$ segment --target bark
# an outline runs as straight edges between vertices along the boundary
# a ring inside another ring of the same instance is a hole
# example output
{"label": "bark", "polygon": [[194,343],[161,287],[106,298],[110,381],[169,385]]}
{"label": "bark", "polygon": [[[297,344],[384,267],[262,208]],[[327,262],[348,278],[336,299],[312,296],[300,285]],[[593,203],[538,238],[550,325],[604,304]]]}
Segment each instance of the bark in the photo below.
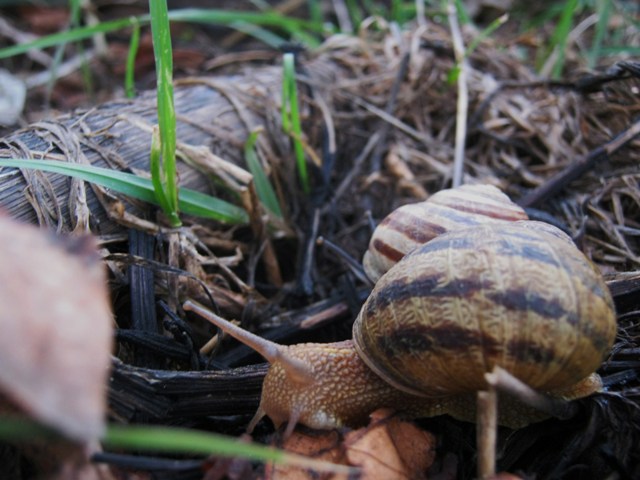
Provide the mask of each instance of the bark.
{"label": "bark", "polygon": [[[30,125],[0,140],[0,158],[48,158],[144,173],[149,171],[150,128],[156,121],[155,92],[147,92],[134,100],[116,100],[91,109]],[[250,130],[260,126],[268,128],[265,112],[278,112],[280,81],[279,68],[266,67],[232,77],[187,79],[177,82],[175,93],[178,141],[193,146],[206,146],[215,154],[238,165],[245,165],[242,156],[244,143]],[[83,183],[64,176],[24,169],[2,168],[0,172],[0,207],[16,218],[32,223],[44,224],[59,231],[73,230],[76,226],[83,201]],[[86,204],[90,212],[91,230],[100,235],[110,234],[122,229],[107,213],[109,201],[96,194],[96,187],[86,188]],[[178,167],[181,186],[208,192],[212,191],[210,179],[194,168],[180,161]],[[127,202],[127,210],[144,216],[145,206]],[[263,155],[271,155],[265,141],[261,144]]]}

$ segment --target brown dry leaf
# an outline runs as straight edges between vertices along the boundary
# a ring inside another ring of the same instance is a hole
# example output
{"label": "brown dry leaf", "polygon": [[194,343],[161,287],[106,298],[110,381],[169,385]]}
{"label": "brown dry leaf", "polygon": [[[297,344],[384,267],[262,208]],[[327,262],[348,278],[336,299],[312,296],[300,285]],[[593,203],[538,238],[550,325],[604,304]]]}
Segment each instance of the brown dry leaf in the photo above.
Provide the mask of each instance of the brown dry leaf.
{"label": "brown dry leaf", "polygon": [[426,472],[435,459],[435,438],[431,434],[420,429],[412,423],[390,416],[390,411],[382,409],[371,414],[371,425],[365,429],[349,432],[345,437],[345,444],[347,448],[347,457],[350,465],[361,467],[363,473],[361,478],[369,480],[396,479],[417,479],[426,478]]}
{"label": "brown dry leaf", "polygon": [[[346,465],[346,457],[341,443],[339,434],[335,431],[318,431],[311,433],[306,433],[295,430],[280,448],[286,451],[337,464]],[[320,474],[294,466],[284,465],[267,465],[265,478],[269,480],[304,480],[308,479],[341,480],[347,480],[349,476],[342,474]]]}
{"label": "brown dry leaf", "polygon": [[[303,433],[296,430],[282,446],[284,450],[337,464],[354,466],[361,468],[360,480],[421,479],[426,478],[426,472],[435,459],[435,438],[431,434],[420,429],[410,422],[404,421],[392,416],[389,410],[381,409],[371,414],[371,423],[368,427],[348,432],[342,441],[338,433],[334,431],[327,432]],[[273,480],[308,480],[315,479],[346,480],[349,476],[340,474],[326,474],[322,475],[292,466],[280,465],[267,468],[266,478]]]}
{"label": "brown dry leaf", "polygon": [[38,35],[43,35],[62,31],[68,27],[70,15],[69,8],[63,7],[49,7],[40,5],[38,6],[23,6],[19,8],[19,12],[20,18],[28,24],[28,32]]}
{"label": "brown dry leaf", "polygon": [[103,432],[112,335],[110,305],[108,298],[105,273],[92,237],[57,237],[33,226],[21,224],[0,214],[0,330],[0,393],[13,401],[16,407],[44,424],[56,428],[71,439],[88,442],[98,439]]}

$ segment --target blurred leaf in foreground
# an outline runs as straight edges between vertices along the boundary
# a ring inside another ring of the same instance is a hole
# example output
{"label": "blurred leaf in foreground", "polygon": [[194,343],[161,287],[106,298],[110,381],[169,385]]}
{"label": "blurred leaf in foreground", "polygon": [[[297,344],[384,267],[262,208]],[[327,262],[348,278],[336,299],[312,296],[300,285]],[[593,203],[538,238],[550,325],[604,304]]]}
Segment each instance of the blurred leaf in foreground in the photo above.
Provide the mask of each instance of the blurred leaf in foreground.
{"label": "blurred leaf in foreground", "polygon": [[92,237],[58,237],[32,226],[19,223],[0,213],[0,330],[0,393],[19,411],[49,427],[59,431],[69,439],[84,442],[93,442],[103,434],[107,383],[110,361],[111,337],[111,316],[104,269]]}

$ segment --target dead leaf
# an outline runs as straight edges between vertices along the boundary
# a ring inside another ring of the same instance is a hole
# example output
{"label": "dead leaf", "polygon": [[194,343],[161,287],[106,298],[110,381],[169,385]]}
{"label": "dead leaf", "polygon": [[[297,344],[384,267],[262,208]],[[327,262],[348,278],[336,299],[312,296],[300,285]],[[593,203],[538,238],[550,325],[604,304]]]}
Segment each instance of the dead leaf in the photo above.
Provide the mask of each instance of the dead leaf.
{"label": "dead leaf", "polygon": [[[371,423],[368,427],[348,432],[343,439],[337,431],[305,433],[297,429],[281,446],[284,450],[337,464],[354,466],[362,469],[359,480],[419,479],[426,478],[426,472],[435,459],[435,438],[431,434],[420,429],[412,423],[391,416],[391,411],[382,409],[371,415]],[[323,475],[296,467],[284,465],[267,466],[266,478],[273,480],[308,480],[321,478],[328,480],[347,480],[349,476],[340,474],[327,474]]]}
{"label": "dead leaf", "polygon": [[350,432],[345,436],[345,444],[347,448],[347,457],[350,465],[362,468],[362,478],[367,480],[400,479],[417,479],[426,478],[426,472],[435,459],[435,438],[429,433],[420,429],[414,424],[389,415],[390,411],[382,409],[371,414],[372,422],[367,429]]}
{"label": "dead leaf", "polygon": [[[346,457],[342,447],[340,435],[335,431],[303,431],[297,430],[279,447],[288,452],[295,453],[316,459],[346,466]],[[294,466],[284,465],[267,465],[265,478],[269,480],[315,480],[319,478],[326,480],[347,480],[349,476],[342,474],[320,474]]]}
{"label": "dead leaf", "polygon": [[62,6],[58,7],[49,7],[40,5],[38,6],[23,6],[19,8],[20,17],[28,24],[29,32],[39,35],[51,33],[59,32],[65,29],[69,22],[70,12],[68,8]]}
{"label": "dead leaf", "polygon": [[17,408],[42,423],[58,430],[70,439],[85,442],[97,440],[103,432],[112,335],[110,305],[108,298],[105,273],[92,237],[58,237],[32,226],[19,223],[0,214],[0,330],[0,392],[12,401]]}

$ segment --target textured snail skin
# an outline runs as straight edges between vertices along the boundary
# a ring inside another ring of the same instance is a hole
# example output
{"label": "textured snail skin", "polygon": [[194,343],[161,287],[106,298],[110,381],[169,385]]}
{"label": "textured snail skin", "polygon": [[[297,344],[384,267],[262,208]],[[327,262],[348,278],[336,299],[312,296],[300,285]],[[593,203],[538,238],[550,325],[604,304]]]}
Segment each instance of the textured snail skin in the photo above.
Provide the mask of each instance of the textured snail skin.
{"label": "textured snail skin", "polygon": [[452,230],[470,227],[488,223],[502,223],[529,219],[522,208],[510,200],[508,196],[495,187],[488,185],[464,185],[454,189],[441,190],[433,195],[426,201],[402,206],[391,213],[380,223],[373,233],[368,249],[363,258],[363,266],[368,277],[374,283],[390,268],[412,250],[441,234]]}
{"label": "textured snail skin", "polygon": [[598,368],[614,342],[616,322],[612,299],[606,285],[589,260],[560,232],[548,225],[538,229],[529,222],[516,222],[509,224],[480,226],[443,234],[410,253],[382,277],[365,303],[354,325],[354,344],[365,363],[389,383],[407,392],[438,397],[485,389],[484,374],[500,366],[533,388],[544,391],[567,388],[588,376]]}
{"label": "textured snail skin", "polygon": [[[427,398],[410,394],[396,388],[383,380],[364,363],[350,340],[331,344],[301,344],[284,347],[288,355],[304,361],[312,367],[314,376],[312,383],[297,382],[288,375],[286,366],[277,361],[272,364],[264,380],[260,407],[250,426],[250,431],[265,414],[278,427],[284,424],[294,425],[299,423],[314,429],[331,429],[362,426],[368,422],[370,413],[380,408],[389,407],[408,418],[424,418],[447,414],[462,421],[474,422],[476,417],[476,393],[472,392],[436,398]],[[532,408],[505,394],[499,399],[498,424],[515,429],[546,419],[548,415]],[[568,400],[590,395],[602,387],[599,376],[595,374],[555,396]]]}

